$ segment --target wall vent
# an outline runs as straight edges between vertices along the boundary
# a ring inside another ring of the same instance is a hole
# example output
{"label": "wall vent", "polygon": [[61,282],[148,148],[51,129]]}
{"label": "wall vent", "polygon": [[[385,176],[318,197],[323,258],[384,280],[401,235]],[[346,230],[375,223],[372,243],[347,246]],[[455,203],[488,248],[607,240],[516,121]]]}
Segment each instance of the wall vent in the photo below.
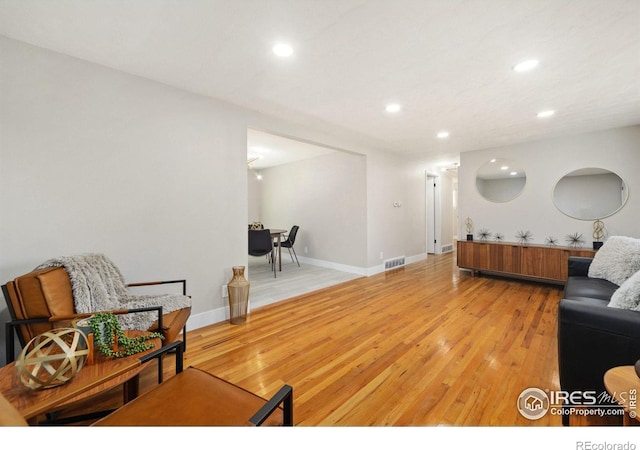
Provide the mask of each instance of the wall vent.
{"label": "wall vent", "polygon": [[453,245],[451,244],[446,245],[442,246],[442,252],[445,253],[452,252],[453,250]]}
{"label": "wall vent", "polygon": [[385,270],[388,270],[396,268],[405,265],[405,256],[395,258],[384,261],[384,266]]}

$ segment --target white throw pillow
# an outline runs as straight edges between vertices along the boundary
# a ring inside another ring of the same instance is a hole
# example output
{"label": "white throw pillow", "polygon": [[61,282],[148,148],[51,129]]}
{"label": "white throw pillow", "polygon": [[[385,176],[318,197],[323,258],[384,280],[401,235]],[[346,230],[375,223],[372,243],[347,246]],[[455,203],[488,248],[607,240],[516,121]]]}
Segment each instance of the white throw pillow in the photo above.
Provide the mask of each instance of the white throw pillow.
{"label": "white throw pillow", "polygon": [[588,276],[594,278],[598,278],[607,280],[620,286],[630,277],[640,270],[640,239],[622,236],[611,236],[596,253],[589,269]]}
{"label": "white throw pillow", "polygon": [[611,298],[610,303],[607,305],[610,307],[640,311],[640,271],[638,271],[624,282],[614,293]]}

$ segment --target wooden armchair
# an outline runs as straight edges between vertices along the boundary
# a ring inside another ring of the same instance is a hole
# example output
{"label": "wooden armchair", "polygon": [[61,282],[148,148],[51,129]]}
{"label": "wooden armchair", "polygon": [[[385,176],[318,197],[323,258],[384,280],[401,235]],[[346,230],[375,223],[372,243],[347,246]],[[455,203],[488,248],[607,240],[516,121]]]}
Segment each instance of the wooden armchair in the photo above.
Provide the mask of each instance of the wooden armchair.
{"label": "wooden armchair", "polygon": [[[6,283],[2,288],[11,318],[6,329],[7,363],[15,360],[13,330],[15,330],[22,348],[37,335],[55,328],[71,326],[72,322],[79,319],[91,315],[86,313],[80,314],[76,312],[71,282],[69,275],[63,267],[48,267],[32,271]],[[165,345],[175,341],[182,330],[183,348],[186,348],[186,323],[190,315],[191,306],[165,313],[160,310],[159,319],[149,327],[148,331],[163,333]],[[172,280],[130,284],[126,286],[136,286],[175,283],[181,283],[183,287],[183,295],[186,295],[186,280]],[[111,312],[135,312],[135,310],[128,309]]]}

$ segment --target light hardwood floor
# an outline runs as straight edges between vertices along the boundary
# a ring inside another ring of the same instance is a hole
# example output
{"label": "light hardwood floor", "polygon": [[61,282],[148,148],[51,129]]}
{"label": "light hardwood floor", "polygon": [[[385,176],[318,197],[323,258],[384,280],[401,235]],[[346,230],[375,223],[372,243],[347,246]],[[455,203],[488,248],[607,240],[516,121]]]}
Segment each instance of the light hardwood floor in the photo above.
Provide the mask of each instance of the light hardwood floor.
{"label": "light hardwood floor", "polygon": [[264,396],[271,395],[282,382],[294,385],[296,424],[306,425],[559,425],[560,418],[550,416],[532,423],[521,416],[515,406],[519,393],[527,387],[558,389],[556,350],[556,306],[562,290],[555,286],[488,278],[473,278],[456,268],[453,254],[447,254],[372,277],[362,278],[255,310],[245,325],[218,324],[190,332],[186,364],[196,365]]}
{"label": "light hardwood floor", "polygon": [[[185,365],[197,366],[265,397],[271,396],[284,382],[294,387],[295,423],[302,426],[381,426],[385,425],[516,426],[561,426],[560,416],[548,415],[534,422],[521,416],[516,407],[517,398],[525,388],[558,389],[556,322],[557,305],[562,293],[561,286],[488,277],[473,277],[456,269],[454,254],[445,254],[378,275],[360,278],[253,310],[244,325],[220,323],[189,331]],[[150,368],[143,380],[142,392],[155,382],[155,368]],[[173,370],[170,357],[164,365],[167,373]]]}

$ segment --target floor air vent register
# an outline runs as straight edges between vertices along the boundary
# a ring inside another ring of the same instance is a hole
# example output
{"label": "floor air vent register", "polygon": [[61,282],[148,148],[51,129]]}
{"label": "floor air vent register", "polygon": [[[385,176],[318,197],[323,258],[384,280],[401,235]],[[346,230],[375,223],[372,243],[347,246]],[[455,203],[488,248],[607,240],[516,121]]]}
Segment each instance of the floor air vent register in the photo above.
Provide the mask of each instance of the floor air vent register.
{"label": "floor air vent register", "polygon": [[386,260],[384,263],[385,270],[388,270],[396,268],[405,265],[405,257],[404,256]]}

